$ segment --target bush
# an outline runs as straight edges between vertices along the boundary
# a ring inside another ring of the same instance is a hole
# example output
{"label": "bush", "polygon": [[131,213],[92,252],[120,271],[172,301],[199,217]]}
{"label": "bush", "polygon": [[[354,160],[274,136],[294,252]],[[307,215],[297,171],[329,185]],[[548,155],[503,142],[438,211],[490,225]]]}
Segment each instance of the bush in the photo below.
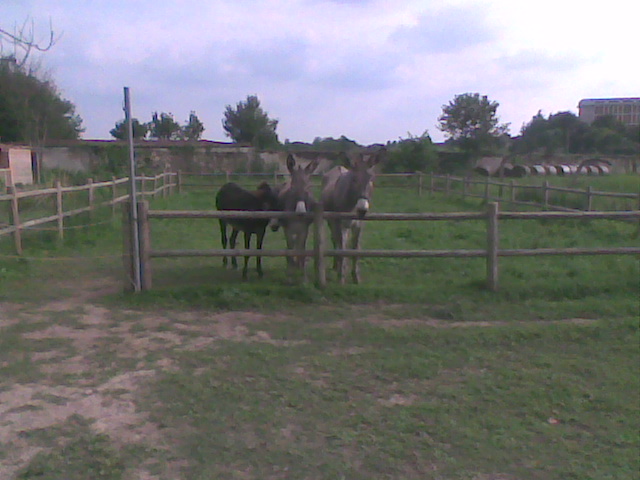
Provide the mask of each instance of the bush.
{"label": "bush", "polygon": [[389,154],[388,159],[383,165],[383,173],[407,173],[420,171],[427,172],[433,171],[436,164],[437,156],[435,148],[429,135],[425,132],[422,136],[416,137],[410,135],[408,139],[403,139],[388,146]]}

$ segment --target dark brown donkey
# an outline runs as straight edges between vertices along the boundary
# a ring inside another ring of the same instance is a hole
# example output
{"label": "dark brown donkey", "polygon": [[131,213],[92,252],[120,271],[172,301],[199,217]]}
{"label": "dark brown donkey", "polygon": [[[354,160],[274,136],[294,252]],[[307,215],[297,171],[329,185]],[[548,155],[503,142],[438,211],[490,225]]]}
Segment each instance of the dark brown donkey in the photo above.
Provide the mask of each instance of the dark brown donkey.
{"label": "dark brown donkey", "polygon": [[[323,176],[322,202],[324,211],[329,212],[353,212],[362,217],[370,210],[375,175],[374,167],[386,153],[386,149],[383,147],[373,154],[361,154],[347,167],[338,166],[333,168]],[[328,222],[334,247],[341,250],[347,248],[350,233],[352,235],[350,249],[359,250],[363,222],[359,220],[337,219],[329,219]],[[337,257],[334,265],[338,274],[339,283],[345,283],[346,265],[343,257]],[[357,257],[352,257],[352,278],[355,284],[360,282],[359,266]]]}
{"label": "dark brown donkey", "polygon": [[[246,190],[235,183],[228,183],[222,186],[216,196],[216,209],[221,210],[262,211],[272,211],[277,209],[277,198],[274,191],[267,183],[263,181],[254,192]],[[271,219],[250,219],[219,219],[221,237],[223,249],[227,249],[227,225],[231,225],[232,231],[229,241],[230,250],[235,248],[237,237],[241,230],[244,234],[244,247],[249,250],[251,237],[255,233],[257,240],[257,249],[262,249],[265,231]],[[259,278],[263,276],[261,257],[256,256],[256,267]],[[242,276],[243,280],[247,279],[248,262],[249,257],[245,255]],[[235,256],[230,258],[233,268],[237,268],[237,260]],[[226,255],[223,259],[223,265],[227,265]]]}
{"label": "dark brown donkey", "polygon": [[[277,187],[278,209],[287,212],[295,212],[301,214],[313,212],[316,202],[311,191],[311,176],[319,164],[319,160],[315,159],[304,167],[297,165],[294,156],[289,154],[286,162],[290,177],[286,183]],[[309,227],[312,219],[308,217],[301,218],[284,218],[279,220],[278,224],[283,226],[288,250],[305,250]],[[287,265],[304,270],[306,262],[306,257],[301,256],[297,257],[287,257]],[[272,229],[276,230],[278,225],[272,224]]]}

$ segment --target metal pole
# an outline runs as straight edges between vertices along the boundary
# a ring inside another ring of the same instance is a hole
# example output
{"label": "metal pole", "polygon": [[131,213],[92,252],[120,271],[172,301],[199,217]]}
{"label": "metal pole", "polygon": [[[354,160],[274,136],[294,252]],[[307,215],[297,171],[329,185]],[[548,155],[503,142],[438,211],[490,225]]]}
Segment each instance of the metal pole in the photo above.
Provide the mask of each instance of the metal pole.
{"label": "metal pole", "polygon": [[130,191],[131,213],[132,222],[131,227],[132,238],[133,272],[134,276],[133,281],[134,292],[141,292],[140,250],[138,221],[137,200],[136,183],[135,162],[133,142],[133,132],[129,91],[129,87],[124,87],[124,102],[125,120],[127,125],[129,153],[130,173],[129,181]]}

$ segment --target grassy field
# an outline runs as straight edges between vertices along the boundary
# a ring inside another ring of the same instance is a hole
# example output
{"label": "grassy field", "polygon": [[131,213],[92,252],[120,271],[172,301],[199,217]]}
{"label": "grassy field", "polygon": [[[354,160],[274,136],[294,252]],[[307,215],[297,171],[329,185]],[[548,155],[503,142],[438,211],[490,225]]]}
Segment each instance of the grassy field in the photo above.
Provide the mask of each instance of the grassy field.
{"label": "grassy field", "polygon": [[[24,259],[10,257],[10,240],[0,242],[0,318],[0,477],[20,479],[291,479],[454,479],[477,480],[559,479],[633,479],[639,470],[638,300],[640,269],[637,257],[557,257],[501,260],[501,290],[495,294],[484,289],[484,261],[476,259],[363,259],[363,285],[339,287],[332,276],[326,290],[291,283],[281,259],[264,259],[265,279],[242,282],[238,271],[222,270],[220,259],[153,260],[155,290],[136,296],[122,293],[119,223],[106,223],[93,230],[72,229],[62,245],[52,242],[50,231],[28,234]],[[502,247],[637,246],[636,225],[608,221],[502,221]],[[485,247],[483,222],[375,222],[365,226],[364,248],[432,249]],[[217,224],[211,220],[153,222],[153,248],[210,248],[219,246]],[[375,212],[468,211],[482,208],[481,201],[422,196],[382,187],[374,195]],[[213,209],[213,194],[194,192],[154,202],[153,208]],[[282,235],[268,234],[266,248],[282,248]]]}

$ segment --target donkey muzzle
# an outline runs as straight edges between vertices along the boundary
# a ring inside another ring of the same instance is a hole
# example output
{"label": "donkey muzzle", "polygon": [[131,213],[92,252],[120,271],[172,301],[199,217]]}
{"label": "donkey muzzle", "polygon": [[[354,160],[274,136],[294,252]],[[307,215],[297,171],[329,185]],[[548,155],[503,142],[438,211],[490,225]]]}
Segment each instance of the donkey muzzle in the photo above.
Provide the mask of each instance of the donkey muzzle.
{"label": "donkey muzzle", "polygon": [[370,205],[368,199],[364,198],[360,198],[357,202],[355,208],[356,213],[361,217],[362,217],[368,212]]}
{"label": "donkey muzzle", "polygon": [[305,213],[307,212],[306,205],[304,201],[299,201],[296,203],[295,212],[298,213]]}

